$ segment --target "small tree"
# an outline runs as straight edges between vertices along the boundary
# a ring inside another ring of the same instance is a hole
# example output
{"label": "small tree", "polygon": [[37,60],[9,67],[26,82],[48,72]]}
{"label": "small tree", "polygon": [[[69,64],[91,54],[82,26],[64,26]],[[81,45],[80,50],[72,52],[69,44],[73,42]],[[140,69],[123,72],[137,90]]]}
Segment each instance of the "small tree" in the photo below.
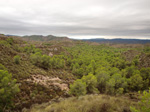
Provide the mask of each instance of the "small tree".
{"label": "small tree", "polygon": [[97,86],[97,78],[92,74],[88,74],[87,76],[83,76],[81,80],[86,83],[87,87],[85,88],[87,88],[87,92],[90,93],[98,93],[98,89],[96,88]]}
{"label": "small tree", "polygon": [[70,89],[69,93],[72,95],[78,96],[83,95],[85,95],[87,91],[86,90],[86,84],[84,81],[83,83],[81,79],[77,79],[74,83],[70,85]]}
{"label": "small tree", "polygon": [[110,79],[110,75],[106,72],[104,71],[100,71],[102,72],[97,73],[96,78],[97,76],[98,88],[100,92],[105,92],[106,88],[106,82]]}
{"label": "small tree", "polygon": [[14,58],[14,62],[17,64],[20,64],[20,56],[16,55]]}
{"label": "small tree", "polygon": [[115,92],[115,83],[116,85],[115,79],[111,78],[110,80],[106,82],[106,93],[109,94],[114,94]]}
{"label": "small tree", "polygon": [[143,79],[143,80],[150,79],[150,67],[146,68],[142,68],[140,71],[141,75]]}
{"label": "small tree", "polygon": [[141,90],[141,89],[143,86],[143,81],[142,77],[138,74],[135,75],[130,78],[130,86],[128,86],[132,89],[130,90],[136,91]]}
{"label": "small tree", "polygon": [[10,106],[11,106],[13,96],[18,92],[19,92],[19,85],[16,84],[16,79],[12,79],[12,75],[8,73],[8,72],[4,70],[0,70],[0,111],[5,111],[4,108],[4,107],[7,108]]}
{"label": "small tree", "polygon": [[46,69],[50,68],[51,65],[50,60],[50,56],[44,55],[41,57],[42,61],[41,66]]}

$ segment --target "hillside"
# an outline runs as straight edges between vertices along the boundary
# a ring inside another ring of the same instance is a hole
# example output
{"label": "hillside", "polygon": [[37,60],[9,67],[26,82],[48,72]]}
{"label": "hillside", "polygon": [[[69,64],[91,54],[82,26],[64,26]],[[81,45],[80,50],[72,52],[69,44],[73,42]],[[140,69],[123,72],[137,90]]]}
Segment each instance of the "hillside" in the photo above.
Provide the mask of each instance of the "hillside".
{"label": "hillside", "polygon": [[[15,98],[15,110],[21,109],[26,107],[30,107],[32,103],[39,103],[49,101],[49,100],[58,96],[62,96],[65,95],[65,91],[63,92],[62,86],[65,85],[68,89],[68,85],[74,78],[74,77],[70,72],[70,70],[66,69],[59,68],[57,67],[53,69],[49,69],[49,70],[38,67],[33,64],[30,59],[31,52],[34,52],[34,50],[39,50],[45,49],[41,52],[48,55],[51,54],[55,55],[55,52],[58,56],[60,54],[61,50],[63,50],[61,45],[58,45],[47,47],[47,45],[43,45],[39,46],[36,48],[37,43],[36,43],[32,45],[22,40],[22,38],[15,37],[11,38],[6,36],[1,36],[0,39],[0,64],[4,65],[9,72],[14,76],[12,77],[17,79],[17,83],[20,85],[20,89],[21,91]],[[17,65],[14,61],[14,57],[19,55],[20,59],[20,63],[18,64]],[[46,79],[44,78],[48,79],[47,82],[50,82],[49,87],[48,85],[43,83],[43,79]],[[36,77],[34,79],[34,76],[38,76]],[[37,81],[39,82],[34,82]],[[36,85],[34,84],[37,83]]]}
{"label": "hillside", "polygon": [[[68,40],[64,39],[58,41],[55,39],[44,41],[46,40],[41,41],[41,37],[35,41],[26,41],[21,37],[12,36],[0,35],[0,75],[4,77],[0,77],[0,87],[3,89],[0,89],[0,98],[2,98],[0,108],[1,111],[22,111],[22,109],[25,111],[39,111],[43,112],[52,111],[60,112],[65,110],[58,110],[63,108],[67,111],[64,112],[69,112],[69,102],[76,101],[71,104],[74,110],[81,102],[80,98],[84,99],[80,109],[75,111],[85,108],[84,112],[93,112],[94,105],[88,108],[87,106],[92,104],[88,103],[90,98],[93,102],[97,102],[96,109],[101,110],[106,109],[107,110],[102,112],[110,112],[109,109],[113,111],[122,112],[130,112],[130,106],[134,106],[138,107],[139,96],[141,96],[141,94],[137,92],[147,90],[150,86],[150,46],[147,44],[124,44],[126,45],[118,44],[98,44],[89,42]],[[8,80],[11,79],[11,75],[6,78],[6,76],[2,74],[12,74],[12,80],[17,79],[13,83],[17,84],[20,90],[12,96],[6,91],[8,90],[15,91]],[[114,101],[119,101],[115,104],[116,110],[113,107],[111,102],[116,102]],[[10,104],[7,100],[10,99],[14,103]],[[60,102],[58,106],[56,102]],[[10,86],[10,89],[5,87]],[[32,106],[31,110],[27,110],[31,107]],[[4,95],[8,94],[8,97]],[[102,102],[99,104],[98,102]]]}

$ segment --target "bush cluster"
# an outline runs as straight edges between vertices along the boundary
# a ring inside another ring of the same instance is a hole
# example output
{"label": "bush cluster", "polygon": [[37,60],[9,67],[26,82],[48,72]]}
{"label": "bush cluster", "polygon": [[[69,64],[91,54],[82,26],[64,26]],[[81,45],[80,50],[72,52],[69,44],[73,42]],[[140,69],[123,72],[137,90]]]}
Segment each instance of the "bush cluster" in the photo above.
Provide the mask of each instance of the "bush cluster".
{"label": "bush cluster", "polygon": [[75,96],[85,95],[87,93],[98,93],[98,89],[96,88],[97,86],[97,81],[96,77],[92,74],[88,74],[90,75],[84,76],[80,79],[77,79],[74,83],[70,85],[70,89],[69,93]]}
{"label": "bush cluster", "polygon": [[15,57],[14,55],[14,61],[16,64],[20,64],[20,56],[16,55]]}
{"label": "bush cluster", "polygon": [[20,85],[16,84],[16,79],[12,79],[12,75],[6,71],[6,68],[2,65],[0,65],[0,111],[2,111],[2,112],[6,110],[11,106],[12,106],[12,100],[15,94],[19,92],[20,90],[19,91],[19,86]]}
{"label": "bush cluster", "polygon": [[139,101],[139,105],[138,108],[133,107],[131,106],[130,108],[132,112],[150,112],[150,88],[149,91],[145,91],[144,90],[143,95],[140,102]]}
{"label": "bush cluster", "polygon": [[36,46],[33,45],[28,46],[24,47],[24,52],[27,52],[28,54],[32,53],[41,52],[39,53],[43,52],[39,49],[34,47]]}
{"label": "bush cluster", "polygon": [[31,55],[31,60],[34,65],[41,67],[45,69],[54,68],[64,68],[65,62],[62,57],[58,55],[53,57],[51,57],[47,55],[43,55],[39,52],[35,52],[37,53]]}

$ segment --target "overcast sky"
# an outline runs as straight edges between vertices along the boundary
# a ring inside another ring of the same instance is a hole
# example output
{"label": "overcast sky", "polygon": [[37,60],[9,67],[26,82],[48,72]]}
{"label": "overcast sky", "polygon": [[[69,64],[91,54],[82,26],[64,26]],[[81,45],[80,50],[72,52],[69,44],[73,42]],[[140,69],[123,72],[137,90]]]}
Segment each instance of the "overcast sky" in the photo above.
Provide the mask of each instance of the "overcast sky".
{"label": "overcast sky", "polygon": [[8,34],[21,35],[30,35],[34,34],[41,35],[49,35],[49,34],[61,36],[68,36],[72,38],[96,38],[100,37],[107,38],[150,38],[150,0],[0,0],[0,33]]}

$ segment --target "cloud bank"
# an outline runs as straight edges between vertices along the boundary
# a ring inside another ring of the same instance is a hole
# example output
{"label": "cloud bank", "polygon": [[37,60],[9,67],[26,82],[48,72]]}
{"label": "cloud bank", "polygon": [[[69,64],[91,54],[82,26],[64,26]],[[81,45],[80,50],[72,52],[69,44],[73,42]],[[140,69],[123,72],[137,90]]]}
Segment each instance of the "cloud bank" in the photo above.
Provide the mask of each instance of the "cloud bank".
{"label": "cloud bank", "polygon": [[48,35],[50,34],[62,36],[68,36],[73,38],[77,38],[96,37],[112,37],[141,38],[146,38],[150,39],[150,0],[0,0],[0,33],[8,34],[21,35],[28,35],[37,34]]}

